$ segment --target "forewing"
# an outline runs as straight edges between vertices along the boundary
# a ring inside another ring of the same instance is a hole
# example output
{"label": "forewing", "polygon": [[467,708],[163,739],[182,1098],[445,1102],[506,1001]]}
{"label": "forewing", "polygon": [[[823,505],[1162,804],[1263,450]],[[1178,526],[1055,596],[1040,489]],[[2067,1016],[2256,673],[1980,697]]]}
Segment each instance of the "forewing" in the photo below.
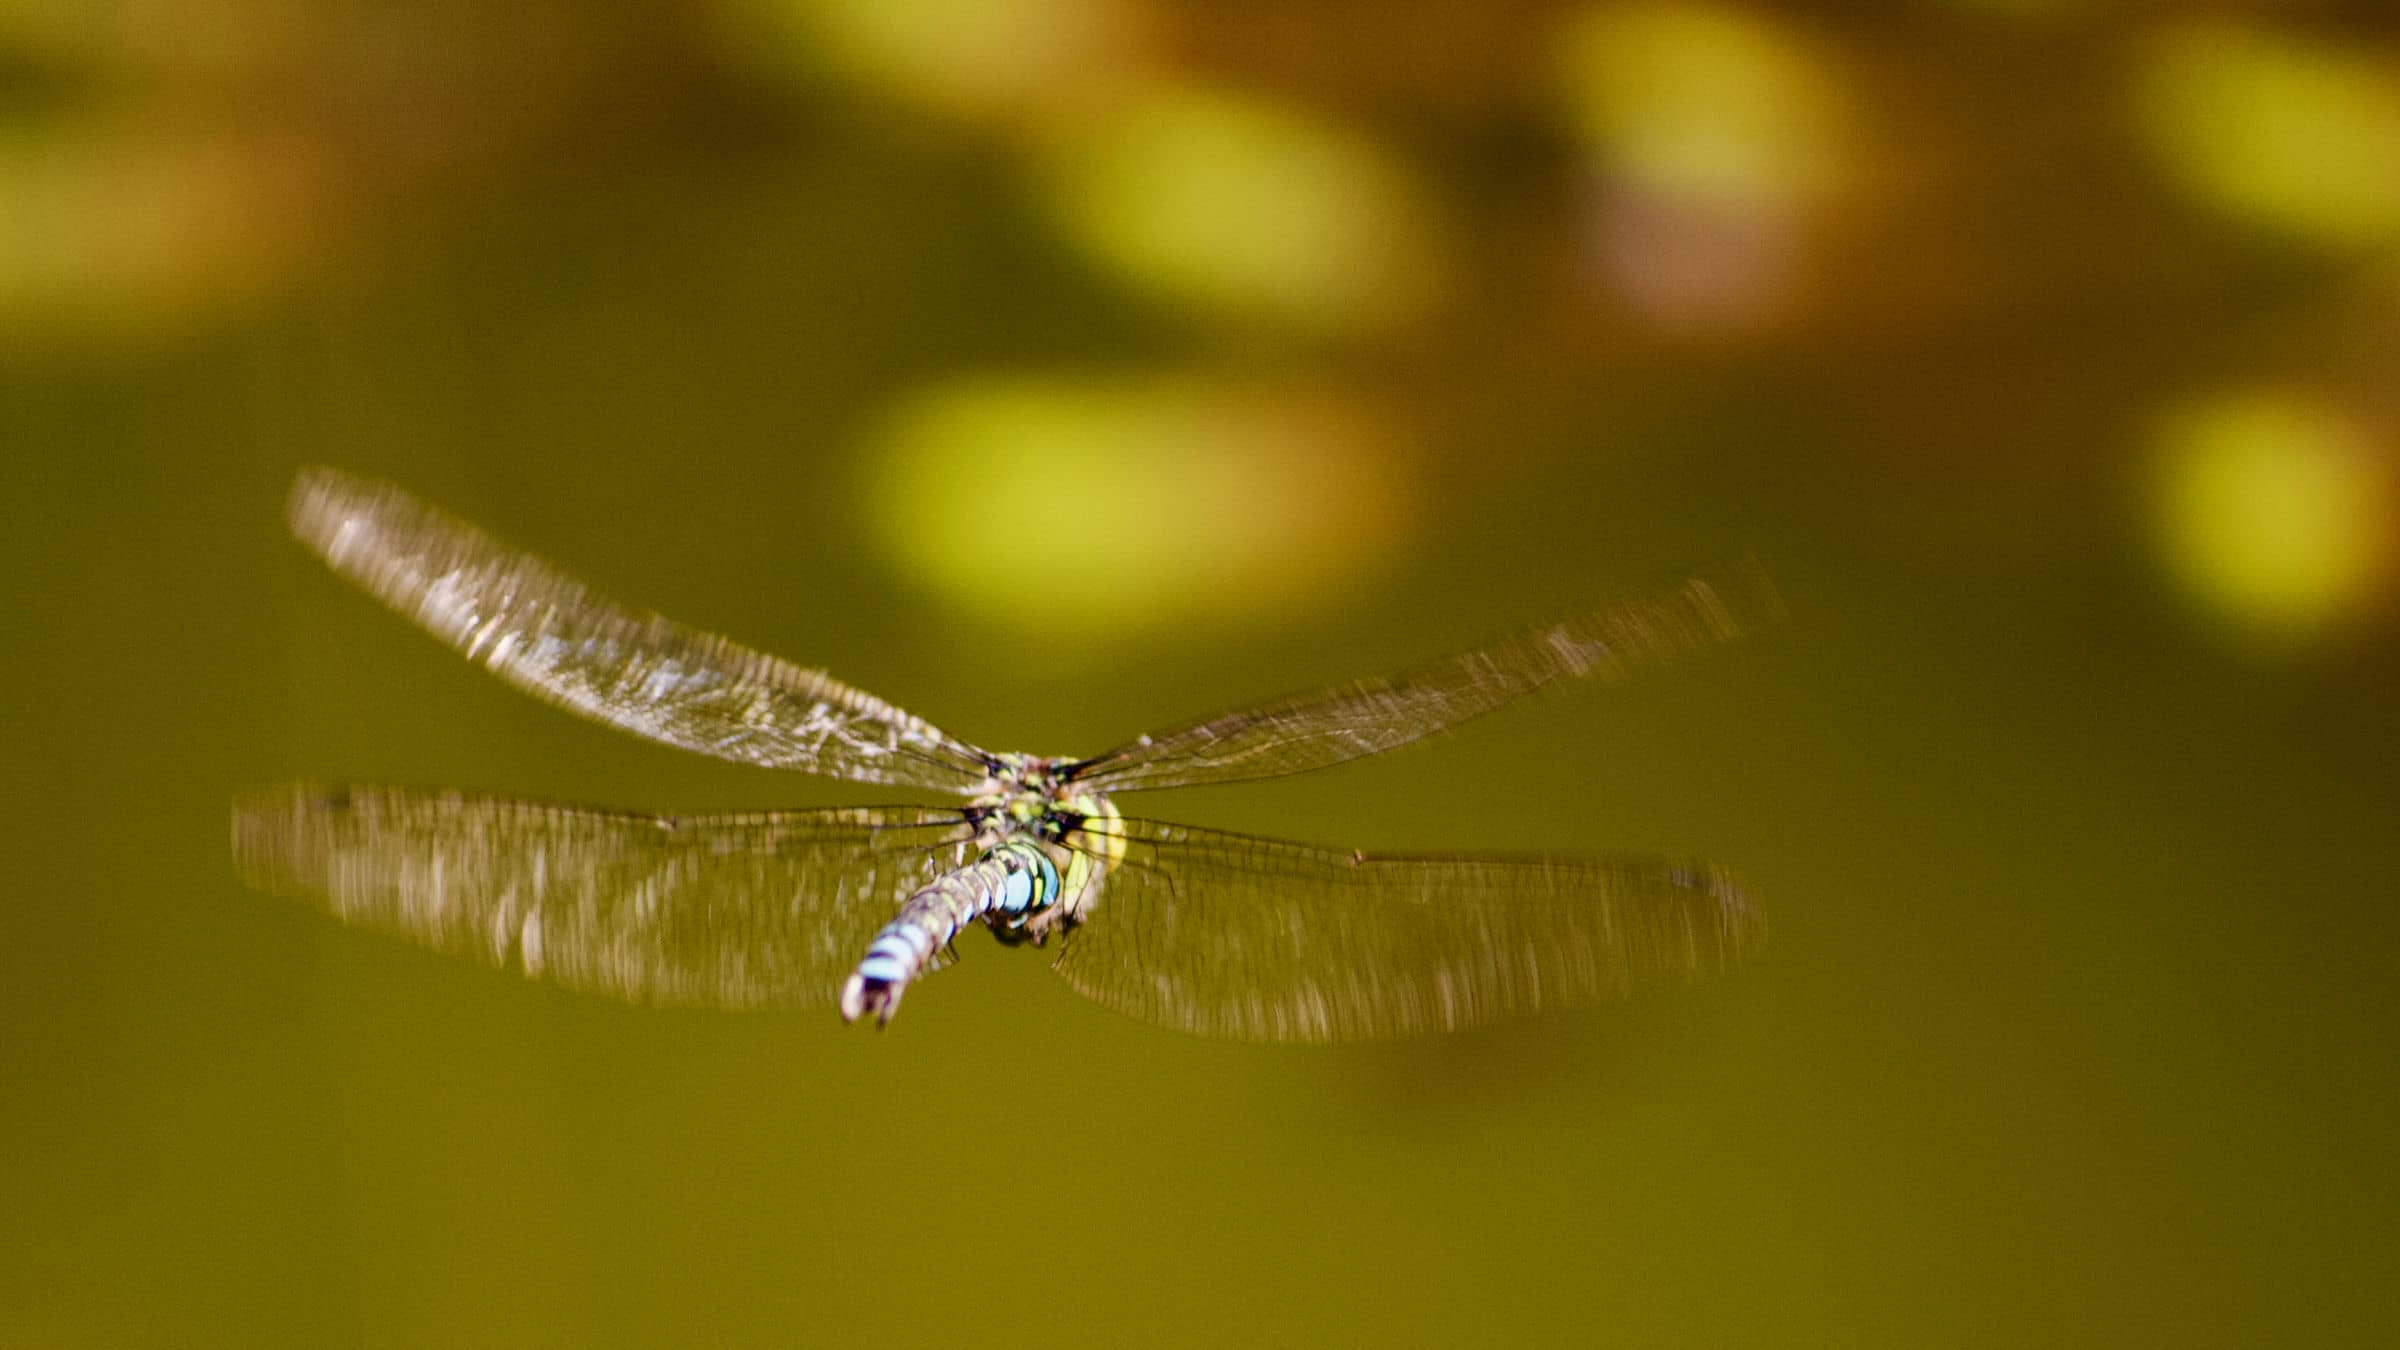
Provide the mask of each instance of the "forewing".
{"label": "forewing", "polygon": [[1577,617],[1522,630],[1492,643],[1402,672],[1299,695],[1153,734],[1064,770],[1073,780],[1107,792],[1241,781],[1299,773],[1391,750],[1482,715],[1560,679],[1616,681],[1643,667],[1743,636],[1776,621],[1782,612],[1774,589],[1756,563],[1748,562],[1700,574]]}
{"label": "forewing", "polygon": [[1126,853],[1068,940],[1055,968],[1075,989],[1101,1004],[1147,1021],[1202,1035],[1255,1041],[1337,1042],[1451,1030],[1509,1014],[1585,1005],[1649,985],[1688,980],[1723,967],[1763,936],[1763,922],[1735,878],[1710,864],[1631,855],[1413,857],[1336,852],[1293,843],[1128,819]]}
{"label": "forewing", "polygon": [[985,776],[988,755],[819,670],[808,669],[607,599],[541,561],[388,485],[314,468],[297,478],[288,509],[293,532],[339,572],[464,654],[527,692],[597,720],[675,746],[735,761],[871,783],[960,790]]}
{"label": "forewing", "polygon": [[831,1003],[843,978],[903,896],[961,858],[959,844],[972,835],[957,812],[924,808],[852,808],[695,817],[606,812],[539,803],[390,789],[293,786],[236,800],[233,817],[233,855],[246,881],[262,891],[313,902],[342,920],[580,990],[651,1004],[740,1008]]}

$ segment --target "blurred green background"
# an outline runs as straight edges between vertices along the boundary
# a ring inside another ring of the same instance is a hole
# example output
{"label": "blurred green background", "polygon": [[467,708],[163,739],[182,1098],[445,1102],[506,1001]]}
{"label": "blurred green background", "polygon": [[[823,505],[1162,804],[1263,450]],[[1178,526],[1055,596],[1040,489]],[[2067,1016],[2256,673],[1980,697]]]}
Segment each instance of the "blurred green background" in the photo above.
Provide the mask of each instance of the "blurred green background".
{"label": "blurred green background", "polygon": [[[0,458],[7,895],[0,909],[0,1343],[29,1346],[981,1344],[2388,1345],[2400,1276],[2391,1163],[2400,456],[2400,19],[2383,3],[1458,4],[745,0],[223,0],[213,3],[0,3]],[[1379,669],[1601,599],[1668,566],[1756,551],[1791,598],[1786,630],[1620,692],[1562,694],[1429,748],[1304,779],[1130,801],[1139,813],[1368,848],[1676,849],[1741,867],[1776,924],[1768,952],[1730,978],[1661,998],[1407,1043],[1312,1051],[1203,1043],[1115,1018],[980,936],[878,1037],[817,1011],[742,1017],[623,1008],[442,961],[241,890],[225,853],[229,794],[289,777],[420,784],[686,810],[883,798],[645,747],[524,700],[347,589],[283,536],[281,498],[298,464],[387,476],[643,604],[838,673],[984,745],[1064,754],[1266,694]]]}

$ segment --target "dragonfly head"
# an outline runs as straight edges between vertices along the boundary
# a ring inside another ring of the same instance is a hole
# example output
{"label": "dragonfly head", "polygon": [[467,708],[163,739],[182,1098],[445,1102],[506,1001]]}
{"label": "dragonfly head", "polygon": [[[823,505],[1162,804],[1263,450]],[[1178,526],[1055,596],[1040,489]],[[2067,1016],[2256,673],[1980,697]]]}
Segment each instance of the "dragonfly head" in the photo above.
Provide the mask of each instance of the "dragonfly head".
{"label": "dragonfly head", "polygon": [[977,801],[1026,794],[1055,798],[1063,792],[1066,780],[1061,770],[1072,761],[1062,757],[1046,757],[1011,753],[991,755],[988,760],[989,775],[976,790]]}

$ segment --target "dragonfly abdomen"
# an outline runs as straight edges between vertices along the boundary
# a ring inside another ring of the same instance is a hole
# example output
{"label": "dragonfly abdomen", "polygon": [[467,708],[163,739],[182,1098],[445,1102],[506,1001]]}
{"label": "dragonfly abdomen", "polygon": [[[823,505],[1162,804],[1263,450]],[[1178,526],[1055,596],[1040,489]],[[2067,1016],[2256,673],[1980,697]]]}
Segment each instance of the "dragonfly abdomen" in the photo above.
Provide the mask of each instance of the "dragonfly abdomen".
{"label": "dragonfly abdomen", "polygon": [[1059,870],[1047,852],[1033,840],[1018,838],[1002,842],[973,863],[938,878],[903,901],[898,914],[878,932],[841,992],[840,1011],[846,1023],[871,1012],[882,1025],[895,1013],[906,987],[929,969],[934,954],[948,947],[960,931],[978,920],[990,920],[1002,932],[1015,932],[1056,903],[1062,891]]}

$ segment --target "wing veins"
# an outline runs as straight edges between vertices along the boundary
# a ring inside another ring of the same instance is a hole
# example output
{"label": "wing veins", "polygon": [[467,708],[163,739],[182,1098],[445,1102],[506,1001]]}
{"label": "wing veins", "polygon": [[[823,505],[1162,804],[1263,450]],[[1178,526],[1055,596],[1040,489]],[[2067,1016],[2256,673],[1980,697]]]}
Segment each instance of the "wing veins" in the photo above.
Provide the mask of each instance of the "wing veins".
{"label": "wing veins", "polygon": [[1421,664],[1392,675],[1368,678],[1202,719],[1143,737],[1065,768],[1065,776],[1103,791],[1139,790],[1256,780],[1305,772],[1385,752],[1460,725],[1563,679],[1595,679],[1614,684],[1639,669],[1745,636],[1778,620],[1781,602],[1758,564],[1748,561],[1697,574],[1573,618],[1523,629],[1477,648]]}
{"label": "wing veins", "polygon": [[718,758],[869,783],[958,790],[976,783],[990,770],[992,756],[839,679],[605,598],[542,560],[389,486],[320,468],[304,471],[295,482],[288,511],[293,533],[338,572],[469,658],[534,696],[639,736]]}
{"label": "wing veins", "polygon": [[234,803],[233,842],[236,866],[254,889],[314,903],[344,921],[580,990],[644,1003],[731,1008],[829,1003],[866,942],[903,895],[948,867],[940,852],[968,842],[974,833],[958,810],[911,807],[667,816],[404,789],[296,785],[245,796]]}
{"label": "wing veins", "polygon": [[1266,1041],[1326,1042],[1449,1030],[1511,1013],[1584,1005],[1650,985],[1688,979],[1733,960],[1763,936],[1763,924],[1737,879],[1707,863],[1635,854],[1385,853],[1347,852],[1282,840],[1128,818],[1116,832],[1127,848],[1055,966],[1083,994],[1122,1013],[1197,1034]]}

